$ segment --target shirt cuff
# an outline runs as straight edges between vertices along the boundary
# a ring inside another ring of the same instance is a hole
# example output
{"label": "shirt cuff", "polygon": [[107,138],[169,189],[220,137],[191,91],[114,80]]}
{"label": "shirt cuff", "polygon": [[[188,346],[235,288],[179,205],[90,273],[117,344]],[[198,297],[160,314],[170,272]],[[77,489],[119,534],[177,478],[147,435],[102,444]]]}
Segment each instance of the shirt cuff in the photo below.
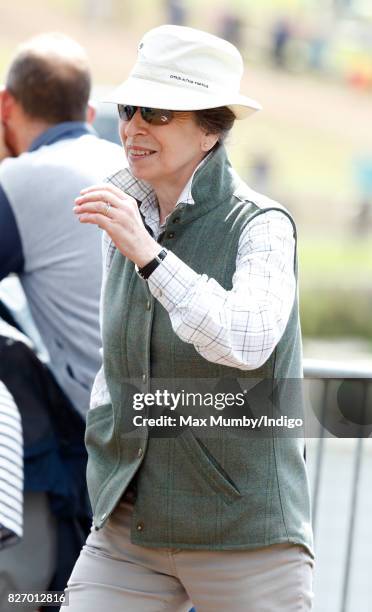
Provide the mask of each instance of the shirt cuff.
{"label": "shirt cuff", "polygon": [[148,286],[153,296],[165,307],[168,312],[172,312],[175,307],[180,308],[192,288],[199,279],[199,275],[173,253],[168,250],[168,254],[159,266],[153,271],[148,280]]}

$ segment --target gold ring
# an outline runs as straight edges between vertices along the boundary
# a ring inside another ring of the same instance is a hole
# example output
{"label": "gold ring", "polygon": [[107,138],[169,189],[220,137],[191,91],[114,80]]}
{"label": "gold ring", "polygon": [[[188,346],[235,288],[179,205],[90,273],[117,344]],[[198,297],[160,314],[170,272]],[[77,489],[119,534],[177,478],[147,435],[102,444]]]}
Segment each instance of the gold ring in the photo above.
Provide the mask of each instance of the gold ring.
{"label": "gold ring", "polygon": [[109,211],[111,207],[111,204],[110,203],[106,203],[106,206],[104,211],[104,215],[107,216],[108,216]]}

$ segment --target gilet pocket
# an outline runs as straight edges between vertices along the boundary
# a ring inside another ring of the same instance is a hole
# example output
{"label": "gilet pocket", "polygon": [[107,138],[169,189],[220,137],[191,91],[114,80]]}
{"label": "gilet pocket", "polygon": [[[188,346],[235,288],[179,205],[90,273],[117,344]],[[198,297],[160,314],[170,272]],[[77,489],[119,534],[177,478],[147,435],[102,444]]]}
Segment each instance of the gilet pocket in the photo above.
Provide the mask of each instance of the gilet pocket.
{"label": "gilet pocket", "polygon": [[177,438],[191,463],[192,467],[214,492],[222,496],[226,503],[231,503],[242,497],[241,493],[233,481],[207,450],[205,446],[195,437],[191,429],[189,427]]}

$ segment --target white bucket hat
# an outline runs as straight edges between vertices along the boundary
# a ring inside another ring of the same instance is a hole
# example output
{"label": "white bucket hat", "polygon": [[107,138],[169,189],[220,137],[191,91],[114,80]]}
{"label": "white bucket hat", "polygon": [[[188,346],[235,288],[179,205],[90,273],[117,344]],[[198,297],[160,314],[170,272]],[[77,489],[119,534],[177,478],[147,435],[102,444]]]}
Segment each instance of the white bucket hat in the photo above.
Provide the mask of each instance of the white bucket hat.
{"label": "white bucket hat", "polygon": [[228,106],[239,120],[262,108],[258,102],[239,93],[240,85],[243,72],[243,61],[240,53],[235,46],[225,40],[203,31],[187,27],[171,25],[164,25],[153,29],[146,33],[139,44],[137,60],[127,80],[111,93],[104,101],[113,103],[176,110],[195,110]]}

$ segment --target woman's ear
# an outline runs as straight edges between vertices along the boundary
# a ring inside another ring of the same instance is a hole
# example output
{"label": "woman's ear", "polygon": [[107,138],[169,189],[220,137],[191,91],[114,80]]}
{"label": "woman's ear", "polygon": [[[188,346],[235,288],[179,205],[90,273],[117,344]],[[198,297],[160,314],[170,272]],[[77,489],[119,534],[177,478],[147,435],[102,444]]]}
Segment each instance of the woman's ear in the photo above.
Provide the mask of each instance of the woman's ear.
{"label": "woman's ear", "polygon": [[219,138],[218,134],[205,134],[204,138],[203,138],[201,146],[202,146],[202,150],[206,152],[211,150],[217,142]]}

